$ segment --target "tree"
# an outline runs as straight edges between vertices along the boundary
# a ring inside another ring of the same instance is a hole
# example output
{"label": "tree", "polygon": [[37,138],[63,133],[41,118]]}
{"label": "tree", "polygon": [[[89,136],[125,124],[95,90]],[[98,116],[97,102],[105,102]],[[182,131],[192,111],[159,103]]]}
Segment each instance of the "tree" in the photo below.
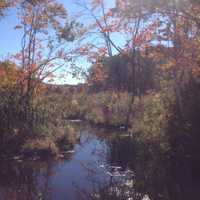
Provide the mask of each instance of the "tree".
{"label": "tree", "polygon": [[[183,106],[184,99],[182,94],[186,87],[189,83],[194,82],[194,76],[199,77],[199,58],[198,54],[199,50],[199,12],[200,6],[198,1],[188,0],[178,1],[172,0],[168,1],[164,0],[160,1],[155,0],[141,1],[134,0],[122,1],[117,1],[119,15],[123,18],[125,22],[128,21],[128,23],[135,20],[135,16],[140,16],[148,23],[152,20],[156,22],[155,31],[155,43],[151,46],[157,46],[157,50],[152,52],[151,51],[151,56],[157,59],[157,62],[159,62],[163,59],[165,61],[161,68],[169,73],[174,82],[173,86],[178,104],[180,117],[184,115],[184,104]],[[140,38],[142,42],[144,42],[144,38]],[[145,31],[145,35],[147,36],[147,31]]]}
{"label": "tree", "polygon": [[0,3],[0,18],[5,16],[5,12],[8,8],[12,6],[14,2],[11,0],[1,0]]}
{"label": "tree", "polygon": [[20,29],[23,33],[21,43],[21,52],[13,56],[14,60],[18,65],[20,69],[23,73],[18,83],[21,88],[21,98],[22,102],[29,107],[30,102],[34,94],[38,89],[42,81],[44,81],[48,77],[51,82],[51,76],[53,79],[53,73],[60,68],[65,65],[65,62],[69,62],[71,60],[71,56],[72,50],[68,47],[66,47],[66,42],[72,42],[75,38],[76,33],[74,31],[78,23],[69,20],[67,12],[63,5],[59,3],[55,0],[31,0],[20,2],[18,6],[18,16],[20,21],[18,25],[16,25],[15,29]]}
{"label": "tree", "polygon": [[[126,56],[122,55],[117,55],[110,57],[102,58],[101,65],[94,64],[90,69],[89,72],[88,80],[87,80],[91,86],[91,90],[97,92],[101,90],[113,90],[117,92],[119,91],[124,92],[124,91],[131,92],[131,86],[130,82],[133,78],[131,72],[131,67],[129,64],[129,60]],[[136,81],[137,88],[141,92],[136,94],[138,95],[140,94],[143,95],[149,90],[155,89],[155,63],[154,63],[152,58],[148,58],[147,56],[137,55],[140,60],[140,73],[138,73],[138,77]],[[97,72],[101,72],[103,75],[101,79],[100,80],[97,76]]]}
{"label": "tree", "polygon": [[[110,7],[106,6],[106,1],[102,0],[98,1],[89,1],[87,5],[85,2],[80,3],[80,0],[78,4],[83,9],[86,14],[90,16],[93,20],[89,26],[86,32],[85,38],[85,45],[83,42],[83,46],[85,47],[84,55],[88,54],[89,60],[92,56],[92,63],[99,62],[103,58],[107,57],[112,59],[113,55],[116,54],[123,55],[128,61],[129,68],[131,69],[130,73],[131,73],[130,87],[131,95],[131,102],[129,106],[129,110],[127,114],[127,128],[130,123],[130,116],[133,114],[132,109],[134,101],[136,95],[140,93],[140,89],[137,84],[139,82],[135,80],[139,77],[138,74],[142,73],[140,63],[139,56],[149,44],[152,40],[157,25],[155,20],[146,22],[144,16],[145,15],[142,11],[142,5],[137,1],[137,6],[135,9],[135,14],[130,18],[124,17],[124,5],[125,1],[116,1],[116,5],[114,7]],[[118,43],[119,38],[124,38],[124,44],[120,46]],[[92,41],[88,39],[88,33],[91,38],[97,37],[95,45],[92,39]],[[95,64],[98,66],[100,64]],[[93,34],[93,37],[90,35]]]}

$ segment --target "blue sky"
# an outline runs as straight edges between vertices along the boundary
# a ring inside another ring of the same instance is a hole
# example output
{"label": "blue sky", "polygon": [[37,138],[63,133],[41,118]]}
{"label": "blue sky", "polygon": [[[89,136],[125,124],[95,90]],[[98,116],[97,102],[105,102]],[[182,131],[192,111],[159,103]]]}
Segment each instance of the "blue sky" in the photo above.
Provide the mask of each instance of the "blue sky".
{"label": "blue sky", "polygon": [[[19,51],[20,49],[20,42],[21,36],[19,30],[14,30],[14,27],[18,24],[18,20],[16,16],[16,10],[14,9],[10,9],[10,10],[6,12],[6,18],[0,21],[0,42],[1,46],[0,51],[1,58],[3,54],[4,56],[9,53],[15,53]],[[57,1],[63,3],[69,12],[70,14],[74,14],[79,11],[78,10],[73,2],[73,0],[59,0]]]}
{"label": "blue sky", "polygon": [[[5,59],[9,54],[11,55],[16,53],[20,51],[20,47],[21,37],[20,30],[14,30],[14,27],[18,24],[18,20],[16,16],[16,10],[14,9],[10,9],[7,13],[7,17],[2,20],[0,20],[0,46],[1,44],[0,53],[0,60]],[[77,15],[80,11],[80,7],[78,7],[75,3],[76,0],[57,0],[58,2],[63,3],[65,7],[71,16]],[[58,78],[56,81],[57,84],[61,84],[65,83],[70,84],[76,84],[84,81],[77,78],[73,78],[72,75],[68,74],[66,78],[62,79]],[[123,47],[126,42],[125,40],[127,36],[123,35],[124,36],[117,34],[112,34],[112,38],[114,42],[117,46]],[[88,63],[86,58],[79,58],[81,59],[77,59],[76,64],[86,69],[91,65]],[[82,16],[81,21],[82,22],[84,26],[91,22],[92,18],[89,19]],[[115,0],[105,0],[106,4],[108,8],[113,7],[114,5]],[[99,43],[100,39],[94,35],[87,39],[95,43]],[[57,72],[58,76],[62,71],[63,73],[63,68],[58,71]],[[81,0],[87,3],[92,0]],[[115,50],[114,53],[118,53]],[[155,20],[155,18],[152,19]]]}
{"label": "blue sky", "polygon": [[[7,17],[0,21],[0,42],[1,46],[0,51],[0,59],[4,59],[9,55],[15,54],[16,53],[20,51],[20,45],[21,37],[20,30],[14,30],[14,27],[18,24],[18,20],[16,16],[16,9],[12,9],[6,12]],[[79,12],[79,8],[75,5],[74,0],[58,0],[58,2],[60,2],[64,4],[70,15],[75,15]],[[60,83],[76,84],[80,82],[81,81],[76,78],[74,78],[69,74],[65,80],[59,81],[57,82]],[[83,59],[81,59],[80,65],[88,67],[90,65]],[[107,0],[106,3],[108,3],[111,7],[113,4],[114,0]],[[59,70],[58,73],[59,75]]]}
{"label": "blue sky", "polygon": [[[21,35],[19,30],[14,30],[14,27],[18,24],[18,20],[16,16],[16,10],[14,9],[12,9],[6,12],[7,17],[0,21],[0,42],[1,46],[0,51],[0,59],[4,59],[8,56],[16,53],[20,51],[20,47]],[[73,5],[73,1],[60,0],[66,7],[70,13],[74,13],[73,14],[77,12],[77,8]],[[66,79],[61,81],[62,83],[75,84],[76,84],[81,81],[75,78],[74,78],[69,74]]]}

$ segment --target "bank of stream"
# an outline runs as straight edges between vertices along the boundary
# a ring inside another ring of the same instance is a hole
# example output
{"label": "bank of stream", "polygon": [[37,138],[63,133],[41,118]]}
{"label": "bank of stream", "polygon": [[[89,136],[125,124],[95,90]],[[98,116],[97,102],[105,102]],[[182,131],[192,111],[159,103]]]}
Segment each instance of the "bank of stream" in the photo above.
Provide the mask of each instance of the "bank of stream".
{"label": "bank of stream", "polygon": [[[199,170],[200,164],[199,160],[194,160],[181,163],[177,161],[161,157],[158,152],[154,154],[148,149],[144,149],[140,152],[132,140],[125,132],[110,130],[106,130],[105,128],[93,127],[87,124],[80,122],[72,122],[76,132],[80,135],[80,139],[75,145],[74,150],[62,159],[51,159],[43,161],[39,160],[33,161],[0,161],[0,200],[63,200],[100,199],[104,200],[109,199],[117,199],[117,196],[122,199],[128,199],[130,195],[133,200],[158,200],[181,200],[198,199],[200,195],[200,174]],[[188,162],[194,162],[188,168]]]}

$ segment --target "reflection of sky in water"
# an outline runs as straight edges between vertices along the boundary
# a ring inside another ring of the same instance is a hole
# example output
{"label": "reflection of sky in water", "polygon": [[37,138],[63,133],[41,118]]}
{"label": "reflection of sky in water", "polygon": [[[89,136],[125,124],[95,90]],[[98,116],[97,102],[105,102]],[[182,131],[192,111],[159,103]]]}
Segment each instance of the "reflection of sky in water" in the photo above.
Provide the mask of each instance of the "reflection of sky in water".
{"label": "reflection of sky in water", "polygon": [[[187,166],[187,162],[191,165],[192,160],[187,160],[184,164],[177,162],[177,160],[167,162],[160,158],[157,153],[146,154],[148,150],[143,147],[139,154],[135,151],[133,142],[130,138],[111,136],[107,131],[85,127],[79,127],[79,132],[81,129],[81,136],[80,143],[75,145],[75,153],[70,156],[68,160],[49,161],[43,162],[39,161],[29,162],[0,162],[0,200],[36,200],[40,199],[51,200],[81,200],[77,195],[77,191],[92,191],[92,181],[97,180],[104,186],[110,182],[110,173],[116,176],[112,180],[118,179],[119,175],[125,173],[124,169],[130,166],[133,171],[133,180],[125,183],[133,185],[134,192],[140,192],[144,198],[144,194],[150,194],[150,199],[163,200],[179,200],[199,199],[200,187],[200,175],[199,171],[200,167],[200,162],[196,160],[191,171]],[[122,167],[116,173],[109,164]]]}
{"label": "reflection of sky in water", "polygon": [[100,170],[98,167],[98,163],[101,163],[105,161],[105,157],[104,150],[106,150],[105,142],[101,142],[93,135],[89,135],[88,136],[86,132],[81,138],[80,144],[76,145],[75,150],[76,153],[70,161],[65,161],[57,166],[54,170],[58,172],[51,178],[51,188],[53,188],[53,199],[57,199],[61,200],[68,199],[73,199],[76,192],[76,187],[82,189],[90,189],[90,181],[89,179],[91,175],[97,175]]}

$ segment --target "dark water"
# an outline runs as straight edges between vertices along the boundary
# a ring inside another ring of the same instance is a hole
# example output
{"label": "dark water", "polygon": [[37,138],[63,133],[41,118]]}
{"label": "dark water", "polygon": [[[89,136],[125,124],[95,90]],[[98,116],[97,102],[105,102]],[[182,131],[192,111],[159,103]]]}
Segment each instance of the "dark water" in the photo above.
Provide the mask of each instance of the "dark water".
{"label": "dark water", "polygon": [[[134,172],[134,192],[141,195],[134,199],[145,199],[144,196],[156,200],[193,200],[200,199],[200,166],[199,157],[192,160],[188,159],[184,161],[170,160],[159,155],[159,152],[155,152],[151,149],[143,147],[137,147],[129,137],[118,137],[119,133],[102,129],[93,128],[89,126],[78,125],[77,130],[81,135],[81,139],[75,146],[75,152],[69,155],[68,159],[62,160],[51,160],[43,162],[42,161],[10,162],[0,161],[0,200],[70,200],[89,199],[89,194],[92,193],[102,191],[102,188],[107,187],[108,181],[110,184],[110,177],[107,170],[110,166],[121,166],[121,171],[130,170]],[[101,199],[106,199],[105,196]]]}

